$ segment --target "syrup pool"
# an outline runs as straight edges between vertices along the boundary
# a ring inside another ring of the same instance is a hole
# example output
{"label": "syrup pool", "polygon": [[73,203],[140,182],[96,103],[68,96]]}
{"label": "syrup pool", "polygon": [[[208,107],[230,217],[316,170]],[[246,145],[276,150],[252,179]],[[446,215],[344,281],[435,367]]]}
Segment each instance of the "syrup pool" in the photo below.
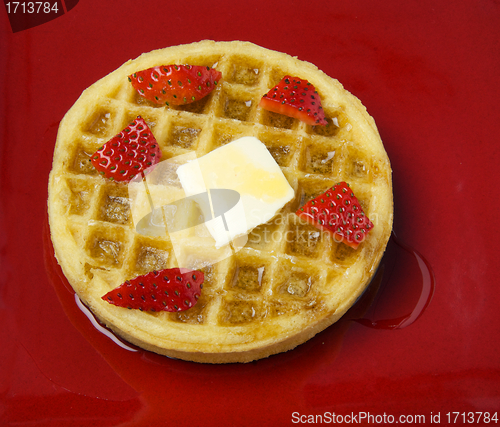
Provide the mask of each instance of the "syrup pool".
{"label": "syrup pool", "polygon": [[128,345],[123,342],[111,332],[107,329],[99,324],[90,310],[86,307],[75,293],[75,300],[76,304],[81,311],[85,314],[92,324],[99,332],[103,334],[109,338],[119,346],[125,350],[135,352],[139,350]]}
{"label": "syrup pool", "polygon": [[416,250],[399,240],[393,231],[387,247],[386,252],[372,281],[367,289],[352,308],[346,314],[346,318],[369,328],[394,330],[405,328],[419,319],[428,307],[433,297],[435,286],[434,274],[428,261]]}

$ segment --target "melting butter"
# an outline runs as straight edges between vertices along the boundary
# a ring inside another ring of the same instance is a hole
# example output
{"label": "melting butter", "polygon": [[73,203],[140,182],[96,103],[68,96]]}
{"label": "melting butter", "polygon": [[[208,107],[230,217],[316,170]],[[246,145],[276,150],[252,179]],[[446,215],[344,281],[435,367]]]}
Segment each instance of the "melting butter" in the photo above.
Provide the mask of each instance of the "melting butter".
{"label": "melting butter", "polygon": [[254,197],[269,203],[287,196],[289,192],[290,186],[284,177],[279,167],[277,169],[269,165],[269,159],[262,159],[262,163],[256,161],[255,156],[249,156],[249,148],[254,147],[256,138],[247,137],[242,141],[250,145],[245,147],[240,144],[228,144],[220,155],[212,156],[209,163],[204,163],[201,168],[205,183],[208,188],[227,188],[236,189],[239,193]]}
{"label": "melting butter", "polygon": [[218,247],[231,241],[236,237],[247,234],[255,227],[272,219],[280,209],[294,197],[294,192],[275,160],[262,142],[254,137],[244,137],[227,144],[215,150],[200,158],[187,163],[178,168],[177,173],[181,184],[187,196],[199,194],[212,189],[230,189],[238,192],[240,196],[240,202],[225,214],[223,223],[219,217],[206,224]]}

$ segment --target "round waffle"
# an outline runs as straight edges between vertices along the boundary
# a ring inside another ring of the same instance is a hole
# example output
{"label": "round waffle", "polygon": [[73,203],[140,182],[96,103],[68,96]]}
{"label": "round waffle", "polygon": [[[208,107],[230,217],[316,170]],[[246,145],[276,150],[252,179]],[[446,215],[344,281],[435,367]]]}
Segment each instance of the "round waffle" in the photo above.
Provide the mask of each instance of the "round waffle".
{"label": "round waffle", "polygon": [[[374,122],[358,99],[343,89],[342,85],[307,62],[245,42],[202,42],[152,51],[128,62],[84,91],[60,124],[49,183],[49,221],[55,253],[65,275],[79,297],[105,325],[126,340],[150,351],[185,360],[212,363],[248,362],[294,348],[338,320],[352,305],[368,285],[381,259],[392,229],[393,204],[390,164]],[[133,221],[127,185],[112,182],[100,176],[91,164],[90,155],[140,115],[148,123],[162,150],[162,160],[194,152],[199,157],[241,136],[255,136],[265,144],[294,190],[295,196],[272,220],[255,228],[249,235],[245,247],[221,261],[204,267],[205,281],[201,297],[193,308],[178,313],[129,310],[108,304],[100,297],[127,280],[150,271],[176,267],[177,263],[169,236],[152,237],[137,233]],[[145,100],[130,85],[127,76],[139,70],[166,64],[187,64],[213,67],[222,72],[222,78],[215,90],[203,99],[184,106],[161,106]],[[355,250],[300,220],[294,213],[298,208],[340,181],[348,182],[374,226],[365,240]],[[292,118],[264,110],[258,105],[261,98],[286,75],[307,79],[316,87],[328,122],[328,126],[310,126]]]}

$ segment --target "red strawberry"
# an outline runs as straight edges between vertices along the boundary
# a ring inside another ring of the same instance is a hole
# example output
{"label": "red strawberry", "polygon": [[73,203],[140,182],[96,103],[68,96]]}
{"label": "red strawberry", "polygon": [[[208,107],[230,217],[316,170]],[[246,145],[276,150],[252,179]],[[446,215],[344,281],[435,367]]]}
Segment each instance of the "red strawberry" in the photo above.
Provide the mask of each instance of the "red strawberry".
{"label": "red strawberry", "polygon": [[340,182],[324,193],[308,202],[295,213],[300,217],[304,219],[316,227],[334,234],[336,240],[340,240],[354,249],[365,239],[366,235],[373,227],[373,225],[369,218],[365,215],[356,197],[346,182]]}
{"label": "red strawberry", "polygon": [[222,76],[221,72],[211,68],[203,66],[181,65],[168,65],[166,66],[158,66],[137,72],[128,77],[134,88],[138,91],[140,95],[155,103],[170,105],[181,105],[190,103],[198,100],[209,94],[213,89]]}
{"label": "red strawberry", "polygon": [[98,171],[106,177],[118,181],[129,181],[135,176],[159,161],[162,153],[156,140],[145,121],[139,115],[131,124],[101,147],[92,155],[91,162]]}
{"label": "red strawberry", "polygon": [[174,312],[187,310],[195,305],[201,293],[202,285],[204,278],[204,272],[175,268],[158,271],[153,271],[128,281],[104,295],[102,299],[116,306],[132,309],[138,309],[142,311],[165,311]]}
{"label": "red strawberry", "polygon": [[276,86],[263,96],[260,102],[260,106],[265,109],[271,111],[298,119],[310,125],[326,125],[327,123],[321,104],[321,100],[314,86],[306,80],[293,77],[287,75]]}

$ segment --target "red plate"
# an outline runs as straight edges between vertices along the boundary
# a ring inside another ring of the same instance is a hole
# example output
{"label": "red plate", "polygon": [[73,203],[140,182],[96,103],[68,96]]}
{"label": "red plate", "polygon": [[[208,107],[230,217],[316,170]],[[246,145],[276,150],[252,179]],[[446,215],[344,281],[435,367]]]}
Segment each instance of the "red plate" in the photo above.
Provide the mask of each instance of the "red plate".
{"label": "red plate", "polygon": [[[36,26],[12,32],[7,6],[0,13],[1,90],[0,229],[0,424],[37,426],[194,425],[284,425],[310,421],[360,423],[419,421],[449,423],[497,424],[500,410],[500,296],[496,264],[500,203],[498,197],[499,132],[500,4],[497,0],[348,2],[332,1],[319,6],[280,1],[228,2],[106,2],[95,0],[65,1],[62,13]],[[359,97],[376,120],[394,169],[395,232],[377,275],[370,288],[341,321],[293,351],[246,365],[209,366],[169,359],[136,349],[107,335],[78,302],[55,261],[49,237],[46,211],[47,185],[58,122],[85,88],[139,53],[161,47],[205,39],[246,40],[311,61]]]}

